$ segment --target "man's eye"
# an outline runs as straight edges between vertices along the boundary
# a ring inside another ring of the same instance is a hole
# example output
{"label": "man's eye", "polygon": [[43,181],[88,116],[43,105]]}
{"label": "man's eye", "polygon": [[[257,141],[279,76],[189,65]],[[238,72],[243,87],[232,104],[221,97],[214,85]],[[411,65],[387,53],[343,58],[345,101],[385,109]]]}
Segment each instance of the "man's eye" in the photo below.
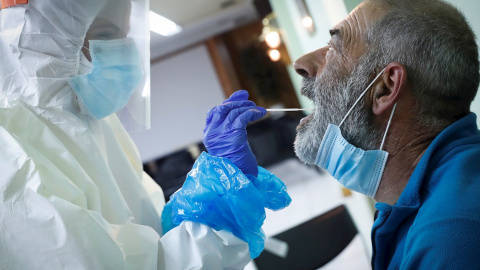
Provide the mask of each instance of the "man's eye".
{"label": "man's eye", "polygon": [[120,35],[120,31],[117,31],[109,29],[94,29],[88,34],[90,39],[101,40],[108,40],[121,38]]}
{"label": "man's eye", "polygon": [[114,35],[113,33],[109,33],[105,32],[106,33],[100,33],[96,35],[96,38],[103,40],[108,40],[113,39]]}

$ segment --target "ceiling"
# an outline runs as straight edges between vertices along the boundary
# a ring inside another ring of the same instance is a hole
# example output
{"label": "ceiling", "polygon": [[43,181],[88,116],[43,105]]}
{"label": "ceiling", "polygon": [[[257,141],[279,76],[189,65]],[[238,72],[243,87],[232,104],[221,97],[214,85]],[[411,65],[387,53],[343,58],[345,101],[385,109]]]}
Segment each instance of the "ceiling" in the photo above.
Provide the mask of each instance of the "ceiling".
{"label": "ceiling", "polygon": [[226,8],[244,4],[249,0],[172,0],[151,0],[150,5],[151,10],[163,16],[168,18],[183,27],[199,21],[213,15],[217,14]]}
{"label": "ceiling", "polygon": [[257,12],[252,0],[150,0],[150,9],[154,12],[167,18],[173,21],[182,27],[182,31],[178,34],[168,37],[164,37],[155,33],[151,32],[151,58],[153,59],[161,57],[190,45],[200,42],[208,38],[235,28],[258,18]]}

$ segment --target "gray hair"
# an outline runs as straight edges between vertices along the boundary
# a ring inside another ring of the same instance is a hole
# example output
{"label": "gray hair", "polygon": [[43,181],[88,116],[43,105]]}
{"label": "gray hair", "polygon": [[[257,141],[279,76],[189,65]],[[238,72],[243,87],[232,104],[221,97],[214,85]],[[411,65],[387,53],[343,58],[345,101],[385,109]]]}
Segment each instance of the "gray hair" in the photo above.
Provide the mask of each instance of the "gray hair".
{"label": "gray hair", "polygon": [[393,62],[400,62],[406,67],[408,80],[415,98],[418,115],[418,119],[412,119],[426,129],[438,132],[465,115],[470,112],[470,106],[476,94],[479,84],[479,67],[478,50],[474,34],[463,15],[454,7],[441,0],[377,0],[374,5],[381,5],[387,8],[388,12],[376,22],[369,30],[367,34],[367,51],[362,60],[371,63],[378,70]]}

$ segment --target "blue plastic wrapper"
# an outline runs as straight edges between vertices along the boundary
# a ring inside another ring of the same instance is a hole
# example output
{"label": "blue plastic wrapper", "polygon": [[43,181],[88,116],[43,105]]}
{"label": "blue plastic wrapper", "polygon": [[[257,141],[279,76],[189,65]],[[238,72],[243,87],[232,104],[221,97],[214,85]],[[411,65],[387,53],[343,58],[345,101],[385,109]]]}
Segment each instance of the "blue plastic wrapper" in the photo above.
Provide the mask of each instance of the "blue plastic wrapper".
{"label": "blue plastic wrapper", "polygon": [[163,234],[165,234],[173,228],[177,226],[178,225],[173,224],[172,219],[173,215],[172,214],[172,205],[171,203],[167,203],[164,207],[163,212],[162,210],[161,222],[162,226]]}
{"label": "blue plastic wrapper", "polygon": [[201,223],[209,226],[216,230],[226,230],[248,243],[252,260],[260,255],[264,248],[265,236],[261,227],[265,219],[265,207],[274,210],[279,210],[289,205],[291,200],[286,190],[285,184],[266,169],[259,167],[259,173],[257,178],[251,175],[246,175],[228,159],[212,156],[204,152],[200,156],[189,173],[182,188],[172,195],[162,214],[162,226],[165,233],[185,220]]}

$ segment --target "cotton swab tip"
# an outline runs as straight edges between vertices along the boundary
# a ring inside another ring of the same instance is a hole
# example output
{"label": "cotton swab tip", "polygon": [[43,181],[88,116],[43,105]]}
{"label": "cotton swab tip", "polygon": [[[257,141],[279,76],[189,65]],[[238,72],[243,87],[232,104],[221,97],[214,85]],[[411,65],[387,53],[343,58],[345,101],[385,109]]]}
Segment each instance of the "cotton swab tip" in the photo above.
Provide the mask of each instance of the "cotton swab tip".
{"label": "cotton swab tip", "polygon": [[309,109],[293,108],[289,108],[275,109],[271,108],[273,109],[266,109],[267,112],[279,112],[286,111],[284,112],[289,111],[302,111],[311,110]]}

